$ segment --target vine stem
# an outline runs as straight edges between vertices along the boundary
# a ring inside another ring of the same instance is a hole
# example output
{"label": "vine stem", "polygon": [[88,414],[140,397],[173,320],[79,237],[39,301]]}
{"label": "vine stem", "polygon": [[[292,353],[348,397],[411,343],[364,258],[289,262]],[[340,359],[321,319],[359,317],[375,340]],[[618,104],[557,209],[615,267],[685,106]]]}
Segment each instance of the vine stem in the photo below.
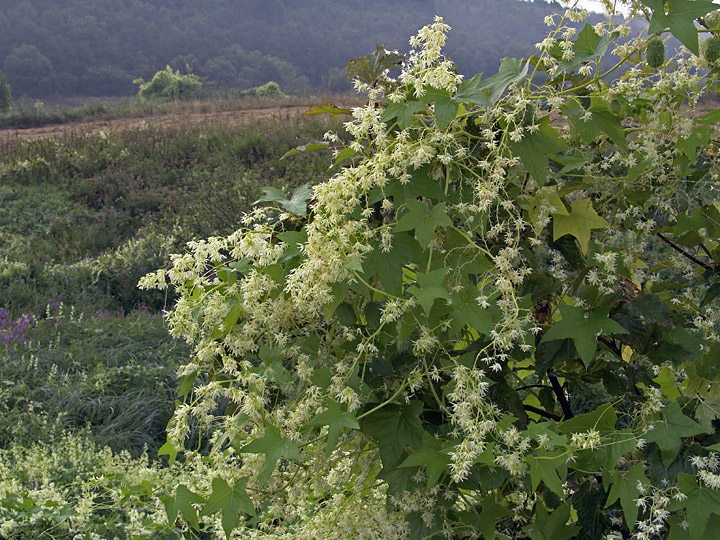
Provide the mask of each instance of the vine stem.
{"label": "vine stem", "polygon": [[684,250],[661,233],[657,231],[656,235],[663,241],[672,247],[676,251],[691,261],[698,265],[707,270],[714,271],[713,267],[703,262]]}

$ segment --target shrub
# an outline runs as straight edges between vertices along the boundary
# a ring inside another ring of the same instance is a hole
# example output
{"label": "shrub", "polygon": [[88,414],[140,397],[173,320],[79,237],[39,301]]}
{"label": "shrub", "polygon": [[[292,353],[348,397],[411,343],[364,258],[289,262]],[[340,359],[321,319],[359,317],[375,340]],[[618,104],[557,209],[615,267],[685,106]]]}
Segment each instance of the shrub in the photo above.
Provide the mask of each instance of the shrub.
{"label": "shrub", "polygon": [[181,74],[180,71],[173,71],[168,65],[164,70],[158,71],[149,82],[145,82],[141,79],[137,79],[133,82],[139,85],[139,96],[143,98],[163,100],[167,101],[192,99],[198,96],[203,85],[201,80],[195,74]]}
{"label": "shrub", "polygon": [[253,89],[254,94],[259,97],[283,97],[284,93],[282,92],[279,85],[272,81],[266,83]]}
{"label": "shrub", "polygon": [[[221,513],[226,536],[313,538],[584,538],[713,538],[720,514],[717,430],[720,377],[720,218],[717,110],[702,116],[693,109],[705,86],[717,83],[718,70],[704,71],[694,21],[717,7],[710,2],[690,1],[680,10],[675,3],[643,2],[653,39],[669,29],[693,54],[673,58],[677,70],[629,69],[619,81],[608,77],[630,59],[641,63],[647,37],[617,43],[629,30],[610,21],[576,31],[566,25],[588,15],[571,8],[530,60],[504,59],[496,76],[463,78],[442,52],[448,28],[440,18],[420,31],[396,81],[386,76],[400,56],[367,65],[380,75],[355,82],[368,93],[368,106],[354,109],[346,128],[355,139],[345,148],[332,133],[326,137],[344,168],[311,190],[265,190],[272,207],[258,208],[244,218],[245,227],[229,235],[191,243],[187,252],[173,257],[173,267],[144,277],[141,287],[174,287],[180,297],[169,317],[171,334],[195,344],[193,360],[181,369],[183,398],[168,429],[167,453],[182,451],[189,428],[197,423],[207,432],[215,459],[242,457],[237,479],[215,478],[212,491],[193,498],[203,515]],[[600,73],[599,57],[614,46],[620,64]],[[218,504],[230,492],[236,504]],[[297,151],[320,149],[325,144],[310,144]]]}

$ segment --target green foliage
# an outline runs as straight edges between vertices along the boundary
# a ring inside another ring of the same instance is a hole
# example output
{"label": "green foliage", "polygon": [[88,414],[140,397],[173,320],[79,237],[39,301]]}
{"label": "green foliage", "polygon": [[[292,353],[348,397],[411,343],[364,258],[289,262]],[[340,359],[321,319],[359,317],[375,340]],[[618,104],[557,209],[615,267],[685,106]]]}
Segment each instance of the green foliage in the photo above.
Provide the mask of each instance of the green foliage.
{"label": "green foliage", "polygon": [[[137,92],[131,81],[138,76],[148,80],[168,64],[174,70],[190,68],[210,87],[245,89],[257,87],[268,81],[276,81],[284,91],[292,93],[321,89],[337,92],[350,92],[353,86],[345,80],[344,68],[348,60],[383,43],[389,49],[405,47],[407,36],[437,13],[443,13],[454,28],[454,38],[448,43],[450,56],[469,73],[494,71],[503,56],[519,57],[531,52],[534,44],[544,38],[543,17],[555,8],[546,3],[503,0],[401,0],[391,3],[380,0],[369,0],[360,9],[354,0],[319,0],[302,4],[287,0],[236,3],[218,2],[203,5],[185,0],[171,4],[150,0],[137,0],[127,5],[109,0],[97,0],[90,5],[83,0],[49,3],[42,0],[28,0],[4,6],[0,20],[0,67],[12,85],[16,96],[129,96]],[[33,52],[20,54],[22,47],[35,47]],[[7,57],[20,59],[7,66]]]}
{"label": "green foliage", "polygon": [[170,66],[166,66],[165,70],[158,71],[149,82],[144,82],[141,78],[134,81],[139,87],[138,95],[142,98],[170,101],[193,99],[198,96],[203,85],[201,80],[195,74],[181,74],[180,71],[173,71]]}
{"label": "green foliage", "polygon": [[[641,67],[648,37],[632,38],[618,47],[619,63],[603,71],[600,60],[625,31],[610,21],[575,32],[562,21],[530,60],[504,59],[497,75],[462,78],[443,52],[448,27],[439,17],[415,36],[398,78],[389,72],[402,58],[378,50],[354,63],[357,86],[368,92],[368,106],[355,109],[345,126],[354,139],[345,149],[333,133],[324,137],[342,168],[310,192],[266,190],[266,205],[246,217],[241,231],[195,243],[172,266],[142,278],[141,288],[173,286],[180,298],[168,319],[172,331],[195,344],[195,354],[183,370],[193,388],[169,425],[168,445],[181,450],[194,420],[213,444],[209,459],[240,456],[243,506],[229,508],[226,534],[316,537],[592,539],[615,538],[710,538],[720,515],[717,403],[720,384],[720,227],[718,110],[698,115],[696,105],[703,92],[717,84],[717,73],[695,57],[671,59],[678,69],[663,71]],[[651,39],[666,39],[667,31],[698,55],[698,22],[717,6],[703,0],[644,0],[631,6],[648,19]],[[203,513],[219,511],[219,504],[198,503]],[[564,17],[578,23],[584,15],[571,9]],[[623,66],[630,67],[618,81],[609,76]],[[301,157],[316,147],[308,145],[292,153]],[[240,521],[239,510],[256,516]]]}
{"label": "green foliage", "polygon": [[7,81],[4,74],[0,76],[0,113],[8,111],[11,107],[13,102],[12,97],[11,87]]}
{"label": "green foliage", "polygon": [[273,81],[270,81],[264,84],[247,91],[247,95],[252,95],[257,97],[268,98],[278,98],[286,96],[282,91],[277,83]]}
{"label": "green foliage", "polygon": [[0,353],[5,383],[0,392],[0,447],[31,444],[61,430],[76,431],[89,427],[97,444],[110,446],[115,451],[126,450],[137,456],[145,449],[153,455],[162,443],[162,435],[172,411],[173,397],[177,390],[174,372],[188,351],[168,336],[159,318],[144,311],[128,315],[103,311],[96,313],[82,314],[55,301],[43,318],[35,317],[36,322],[22,333],[3,328],[3,348]]}

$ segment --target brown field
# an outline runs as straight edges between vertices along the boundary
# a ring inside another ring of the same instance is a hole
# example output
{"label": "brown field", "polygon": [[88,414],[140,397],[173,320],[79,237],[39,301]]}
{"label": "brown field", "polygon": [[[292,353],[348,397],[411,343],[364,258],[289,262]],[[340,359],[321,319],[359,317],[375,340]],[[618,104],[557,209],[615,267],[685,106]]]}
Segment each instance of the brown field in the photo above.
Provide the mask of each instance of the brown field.
{"label": "brown field", "polygon": [[299,116],[309,109],[310,105],[292,105],[229,111],[197,112],[161,115],[137,118],[124,118],[51,125],[22,129],[6,129],[0,130],[0,144],[7,147],[19,142],[25,142],[45,138],[52,138],[61,139],[81,136],[87,133],[102,131],[112,132],[136,129],[147,126],[168,127],[183,125],[246,125],[257,122],[272,119],[284,120]]}

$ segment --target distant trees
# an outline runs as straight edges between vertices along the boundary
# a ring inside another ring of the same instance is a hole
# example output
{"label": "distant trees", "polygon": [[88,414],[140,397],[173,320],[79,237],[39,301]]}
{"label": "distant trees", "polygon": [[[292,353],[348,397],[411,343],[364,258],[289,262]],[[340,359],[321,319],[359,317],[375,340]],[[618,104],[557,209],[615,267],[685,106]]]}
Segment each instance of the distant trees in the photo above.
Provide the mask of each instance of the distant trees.
{"label": "distant trees", "polygon": [[449,57],[468,72],[494,72],[503,56],[523,57],[533,53],[535,43],[545,38],[544,14],[562,9],[558,4],[507,0],[400,0],[390,3],[379,0],[315,0],[311,2],[283,0],[244,0],[204,3],[180,0],[170,3],[160,0],[92,0],[62,0],[0,0],[0,68],[6,75],[16,96],[85,95],[101,96],[133,94],[133,78],[149,79],[167,65],[185,72],[186,65],[208,85],[249,90],[273,79],[285,90],[293,92],[314,88],[337,90],[348,88],[342,70],[349,59],[364,55],[380,43],[389,49],[405,49],[406,37],[436,14],[441,14],[454,29],[446,46]]}
{"label": "distant trees", "polygon": [[38,96],[52,92],[55,75],[52,63],[35,45],[24,44],[10,51],[4,61],[4,72],[16,88],[29,95]]}
{"label": "distant trees", "polygon": [[12,102],[12,95],[11,88],[4,74],[0,74],[0,112],[4,112],[10,109]]}

